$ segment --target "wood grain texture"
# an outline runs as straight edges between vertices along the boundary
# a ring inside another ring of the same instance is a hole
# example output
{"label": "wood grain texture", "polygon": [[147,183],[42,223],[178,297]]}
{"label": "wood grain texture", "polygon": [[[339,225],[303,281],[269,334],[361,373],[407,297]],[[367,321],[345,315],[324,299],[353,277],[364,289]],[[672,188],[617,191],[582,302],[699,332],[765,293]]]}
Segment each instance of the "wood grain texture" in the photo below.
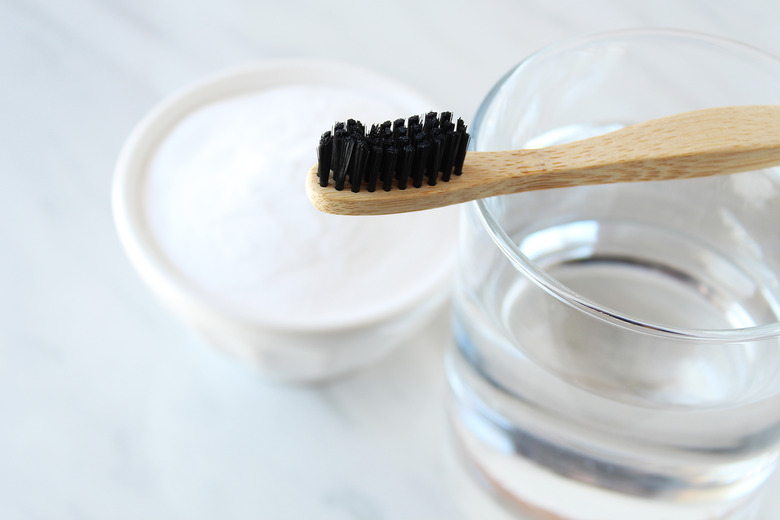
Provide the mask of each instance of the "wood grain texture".
{"label": "wood grain texture", "polygon": [[336,191],[332,180],[327,187],[319,187],[316,164],[307,174],[306,190],[310,200],[317,209],[329,213],[349,215],[379,215],[430,209],[497,195],[556,188],[625,182],[639,182],[681,179],[755,170],[780,165],[780,106],[734,106],[699,110],[670,116],[627,127],[604,135],[570,143],[540,149],[491,152],[468,152],[461,176],[453,176],[450,181],[416,188],[352,192],[348,189]]}

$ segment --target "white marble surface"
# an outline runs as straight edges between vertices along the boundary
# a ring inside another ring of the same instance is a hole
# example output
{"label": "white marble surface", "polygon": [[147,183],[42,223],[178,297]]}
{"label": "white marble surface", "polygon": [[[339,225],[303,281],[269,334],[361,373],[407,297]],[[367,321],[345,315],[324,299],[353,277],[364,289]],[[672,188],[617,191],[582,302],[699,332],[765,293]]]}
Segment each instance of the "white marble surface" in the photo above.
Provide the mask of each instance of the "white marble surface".
{"label": "white marble surface", "polygon": [[[441,356],[450,339],[445,315],[426,334],[357,376],[322,387],[278,387],[259,380],[252,371],[215,352],[170,316],[141,284],[120,249],[112,224],[109,193],[113,166],[123,141],[136,121],[159,99],[203,75],[237,64],[274,57],[324,57],[354,63],[401,79],[460,114],[472,116],[481,98],[504,71],[531,52],[558,39],[599,31],[639,27],[673,27],[702,31],[738,39],[780,55],[780,5],[775,0],[629,1],[624,0],[560,1],[505,0],[412,2],[205,0],[1,0],[0,5],[0,411],[0,519],[186,519],[311,518],[315,519],[510,518],[462,471],[448,444],[442,408],[445,389]],[[774,482],[762,520],[776,519],[780,483]]]}

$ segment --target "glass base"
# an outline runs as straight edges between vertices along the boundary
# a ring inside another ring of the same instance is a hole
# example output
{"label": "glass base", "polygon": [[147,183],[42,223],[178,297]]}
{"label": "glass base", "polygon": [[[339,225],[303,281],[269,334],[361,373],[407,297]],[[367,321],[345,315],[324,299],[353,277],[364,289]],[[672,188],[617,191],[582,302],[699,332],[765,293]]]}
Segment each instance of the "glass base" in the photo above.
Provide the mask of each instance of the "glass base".
{"label": "glass base", "polygon": [[[465,466],[502,504],[524,515],[545,520],[710,520],[753,520],[760,510],[761,486],[772,473],[771,465],[765,464],[750,478],[717,486],[691,482],[643,469],[611,463],[602,455],[555,443],[552,438],[542,438],[509,422],[495,411],[496,400],[489,407],[469,386],[476,381],[473,369],[462,357],[456,347],[447,354],[447,369],[450,388],[449,417],[455,445]],[[724,467],[719,471],[727,475],[730,468]]]}

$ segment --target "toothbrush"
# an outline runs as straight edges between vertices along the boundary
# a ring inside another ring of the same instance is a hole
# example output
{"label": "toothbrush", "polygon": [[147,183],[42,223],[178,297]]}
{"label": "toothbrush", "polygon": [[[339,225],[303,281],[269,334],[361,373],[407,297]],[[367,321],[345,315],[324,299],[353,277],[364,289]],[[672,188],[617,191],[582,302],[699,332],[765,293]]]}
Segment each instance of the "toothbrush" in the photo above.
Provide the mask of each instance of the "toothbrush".
{"label": "toothbrush", "polygon": [[353,120],[337,124],[333,131],[323,134],[318,151],[318,164],[311,168],[306,179],[306,191],[311,203],[322,212],[347,215],[379,215],[430,209],[498,195],[545,189],[624,182],[672,180],[749,171],[780,165],[780,105],[711,108],[673,115],[626,127],[600,136],[546,148],[490,152],[466,151],[469,135],[461,119],[453,124],[451,112],[429,113],[422,120],[417,116],[376,125],[367,133],[362,124]]}

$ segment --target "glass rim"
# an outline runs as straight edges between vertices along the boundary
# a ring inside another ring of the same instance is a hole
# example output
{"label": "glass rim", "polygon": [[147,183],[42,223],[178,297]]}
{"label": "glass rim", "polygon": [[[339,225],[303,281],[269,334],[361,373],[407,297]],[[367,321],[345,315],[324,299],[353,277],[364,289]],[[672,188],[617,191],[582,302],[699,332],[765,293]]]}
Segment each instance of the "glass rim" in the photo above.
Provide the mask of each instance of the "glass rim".
{"label": "glass rim", "polygon": [[[680,340],[733,343],[768,339],[780,336],[780,322],[730,329],[703,329],[666,326],[652,321],[635,318],[589,299],[566,286],[525,255],[499,224],[484,199],[468,203],[477,213],[485,229],[502,252],[520,272],[541,289],[560,301],[599,320],[630,330],[644,334]],[[480,105],[471,128],[480,128],[487,107],[493,100],[498,91],[511,75],[532,63],[566,49],[600,41],[618,41],[622,39],[652,38],[679,39],[702,43],[706,42],[744,51],[774,62],[780,67],[780,58],[754,47],[734,40],[699,32],[669,29],[642,29],[598,33],[583,37],[567,39],[534,52],[511,69],[494,85]]]}

